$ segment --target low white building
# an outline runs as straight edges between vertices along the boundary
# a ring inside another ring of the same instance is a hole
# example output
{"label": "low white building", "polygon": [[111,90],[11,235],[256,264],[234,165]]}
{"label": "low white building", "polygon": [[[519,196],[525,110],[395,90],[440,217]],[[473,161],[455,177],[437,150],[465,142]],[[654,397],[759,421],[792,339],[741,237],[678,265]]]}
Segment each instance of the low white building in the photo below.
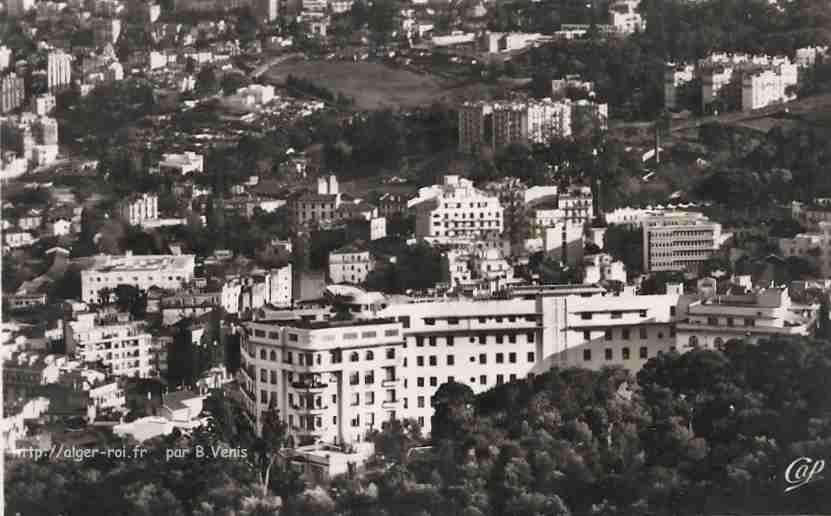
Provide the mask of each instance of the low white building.
{"label": "low white building", "polygon": [[356,246],[352,245],[334,251],[329,254],[329,263],[328,268],[330,281],[335,284],[342,283],[346,283],[359,284],[364,282],[371,271],[374,270],[374,260],[371,254],[368,250],[363,250]]}
{"label": "low white building", "polygon": [[88,303],[98,303],[100,291],[105,288],[114,289],[119,285],[125,284],[134,286],[141,290],[146,291],[153,287],[176,290],[193,279],[195,264],[195,255],[136,255],[128,254],[119,256],[105,255],[96,256],[92,267],[81,272],[82,300]]}
{"label": "low white building", "polygon": [[601,254],[588,255],[583,258],[584,271],[584,277],[583,282],[587,284],[594,284],[603,281],[616,281],[625,284],[627,281],[626,269],[622,261],[616,260],[610,254],[601,253]]}
{"label": "low white building", "polygon": [[146,221],[150,221],[157,220],[159,216],[158,209],[158,195],[150,193],[143,193],[129,196],[119,201],[117,205],[117,210],[120,217],[125,221],[131,225],[141,225]]}
{"label": "low white building", "polygon": [[16,248],[29,246],[33,244],[36,240],[30,232],[26,231],[18,231],[14,232],[8,232],[4,233],[4,241],[6,246],[10,248]]}
{"label": "low white building", "polygon": [[199,174],[203,172],[204,166],[204,157],[200,154],[188,151],[181,154],[163,154],[162,159],[157,166],[160,173],[171,173],[181,175],[185,175],[189,173],[194,173]]}

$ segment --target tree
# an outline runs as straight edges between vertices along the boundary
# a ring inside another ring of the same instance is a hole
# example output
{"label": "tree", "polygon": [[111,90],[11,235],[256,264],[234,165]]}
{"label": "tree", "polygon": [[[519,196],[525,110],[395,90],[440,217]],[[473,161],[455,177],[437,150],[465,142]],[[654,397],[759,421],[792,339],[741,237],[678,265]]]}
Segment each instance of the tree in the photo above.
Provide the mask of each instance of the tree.
{"label": "tree", "polygon": [[667,285],[671,283],[684,283],[684,277],[682,272],[676,272],[658,271],[650,274],[647,278],[642,281],[640,289],[640,294],[645,295],[649,295],[662,294],[666,293]]}
{"label": "tree", "polygon": [[367,22],[369,30],[373,32],[379,40],[383,43],[390,37],[395,28],[396,5],[393,0],[374,0],[370,6],[367,13]]}
{"label": "tree", "polygon": [[196,74],[196,90],[201,95],[214,95],[219,91],[220,85],[216,75],[215,67],[211,66],[205,66]]}
{"label": "tree", "polygon": [[385,428],[374,436],[376,454],[379,454],[389,461],[392,461],[398,464],[406,464],[409,449],[419,444],[422,440],[421,428],[414,419],[409,418],[402,420],[395,419],[389,422]]}
{"label": "tree", "polygon": [[247,86],[250,85],[250,81],[245,75],[238,73],[227,73],[229,74],[224,74],[220,82],[220,86],[225,96],[231,95],[238,90]]}
{"label": "tree", "polygon": [[146,292],[132,285],[124,284],[118,284],[114,290],[115,299],[115,303],[120,311],[127,312],[134,318],[138,320],[143,319],[146,314],[148,301]]}
{"label": "tree", "polygon": [[629,228],[625,226],[612,224],[608,226],[607,230],[604,236],[604,247],[607,253],[623,262],[628,273],[636,275],[643,269],[643,235],[641,230],[636,228]]}

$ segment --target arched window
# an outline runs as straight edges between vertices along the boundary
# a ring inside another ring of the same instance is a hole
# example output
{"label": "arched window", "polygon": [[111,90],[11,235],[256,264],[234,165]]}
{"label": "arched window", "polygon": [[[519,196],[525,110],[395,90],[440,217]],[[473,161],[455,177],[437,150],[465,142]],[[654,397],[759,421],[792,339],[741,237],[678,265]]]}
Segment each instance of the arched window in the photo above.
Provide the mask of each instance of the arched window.
{"label": "arched window", "polygon": [[262,360],[266,360],[266,350],[264,349],[260,349],[260,359]]}
{"label": "arched window", "polygon": [[359,354],[356,352],[352,352],[350,355],[350,361],[353,362],[357,362],[359,359]]}
{"label": "arched window", "polygon": [[270,360],[276,362],[277,360],[277,356],[275,351],[273,349],[270,353]]}
{"label": "arched window", "polygon": [[723,348],[724,344],[724,342],[722,338],[718,337],[714,339],[714,345],[716,349],[719,349]]}
{"label": "arched window", "polygon": [[365,356],[366,360],[373,360],[374,358],[374,354],[371,350],[367,350]]}
{"label": "arched window", "polygon": [[689,347],[697,347],[698,345],[698,340],[697,336],[694,335],[689,337]]}

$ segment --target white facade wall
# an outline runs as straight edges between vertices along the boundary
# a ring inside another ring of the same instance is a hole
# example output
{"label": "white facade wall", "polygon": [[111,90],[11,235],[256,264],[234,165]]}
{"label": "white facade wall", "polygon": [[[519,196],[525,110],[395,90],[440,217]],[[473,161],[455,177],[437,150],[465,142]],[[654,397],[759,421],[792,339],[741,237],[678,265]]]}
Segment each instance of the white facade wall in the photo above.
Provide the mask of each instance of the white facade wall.
{"label": "white facade wall", "polygon": [[91,364],[101,360],[106,366],[111,367],[113,375],[144,378],[152,376],[155,369],[152,341],[152,335],[146,332],[141,323],[133,322],[100,324],[96,319],[97,313],[78,314],[76,320],[65,323],[65,335],[67,351],[81,361]]}
{"label": "white facade wall", "polygon": [[374,261],[368,250],[359,252],[332,252],[329,256],[329,276],[332,283],[349,283],[356,284],[363,283],[366,279],[370,271],[374,270]]}
{"label": "white facade wall", "polygon": [[416,213],[416,237],[477,237],[493,234],[500,235],[503,230],[503,209],[497,197],[487,195],[474,187],[471,181],[454,176],[445,176],[444,185],[438,188],[438,194],[426,200],[417,200],[415,205]]}
{"label": "white facade wall", "polygon": [[162,288],[175,290],[193,279],[195,264],[195,255],[148,255],[136,256],[126,255],[124,256],[109,256],[99,257],[99,263],[91,269],[81,271],[82,293],[82,301],[89,303],[97,303],[100,290],[104,288],[114,289],[121,284],[132,285],[145,291],[154,286]]}

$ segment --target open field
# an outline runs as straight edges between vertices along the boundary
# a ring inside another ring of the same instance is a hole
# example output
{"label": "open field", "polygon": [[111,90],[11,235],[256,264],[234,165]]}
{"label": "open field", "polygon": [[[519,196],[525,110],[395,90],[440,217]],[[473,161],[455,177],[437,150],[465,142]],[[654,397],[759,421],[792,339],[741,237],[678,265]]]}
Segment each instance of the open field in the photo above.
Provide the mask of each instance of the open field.
{"label": "open field", "polygon": [[480,98],[489,98],[497,87],[474,82],[461,84],[431,75],[421,74],[372,62],[326,61],[309,61],[293,60],[272,66],[263,76],[270,82],[276,85],[283,85],[288,74],[312,81],[337,93],[343,94],[354,99],[356,109],[365,110],[408,108],[430,104],[436,101],[443,101],[453,103],[467,99]]}

